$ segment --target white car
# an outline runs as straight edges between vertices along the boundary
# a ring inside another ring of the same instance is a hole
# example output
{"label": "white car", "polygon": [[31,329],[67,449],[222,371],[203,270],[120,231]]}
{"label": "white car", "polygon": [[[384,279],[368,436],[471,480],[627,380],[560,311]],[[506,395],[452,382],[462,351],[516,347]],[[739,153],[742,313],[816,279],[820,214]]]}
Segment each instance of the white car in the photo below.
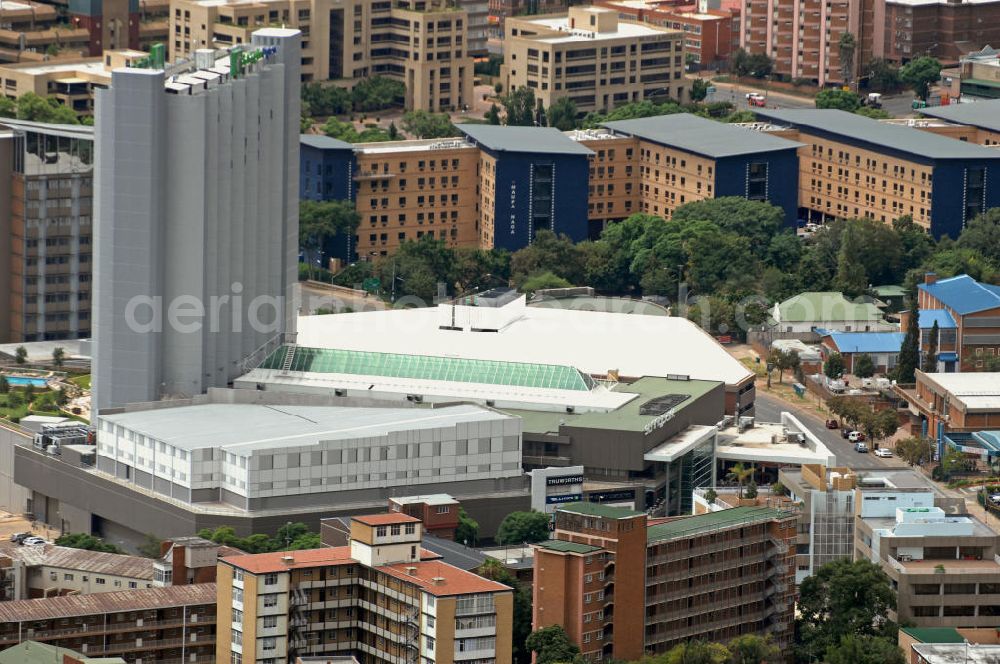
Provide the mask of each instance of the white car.
{"label": "white car", "polygon": [[48,543],[43,538],[35,536],[26,538],[23,542],[23,545],[29,546],[42,545]]}
{"label": "white car", "polygon": [[875,451],[876,456],[884,458],[890,458],[893,456],[892,451],[886,448],[881,448]]}

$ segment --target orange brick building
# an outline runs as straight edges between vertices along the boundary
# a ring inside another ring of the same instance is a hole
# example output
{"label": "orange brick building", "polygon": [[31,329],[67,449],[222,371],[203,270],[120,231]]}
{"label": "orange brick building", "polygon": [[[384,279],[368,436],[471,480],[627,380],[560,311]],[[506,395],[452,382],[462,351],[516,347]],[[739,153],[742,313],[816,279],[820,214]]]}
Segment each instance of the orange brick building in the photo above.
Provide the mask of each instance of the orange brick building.
{"label": "orange brick building", "polygon": [[645,653],[662,653],[691,638],[724,643],[743,634],[772,634],[780,647],[787,648],[792,640],[795,541],[797,514],[764,507],[739,507],[694,516],[649,520],[644,513],[590,503],[572,503],[557,509],[553,539],[536,546],[533,592],[533,628],[561,624],[587,660],[638,659]]}

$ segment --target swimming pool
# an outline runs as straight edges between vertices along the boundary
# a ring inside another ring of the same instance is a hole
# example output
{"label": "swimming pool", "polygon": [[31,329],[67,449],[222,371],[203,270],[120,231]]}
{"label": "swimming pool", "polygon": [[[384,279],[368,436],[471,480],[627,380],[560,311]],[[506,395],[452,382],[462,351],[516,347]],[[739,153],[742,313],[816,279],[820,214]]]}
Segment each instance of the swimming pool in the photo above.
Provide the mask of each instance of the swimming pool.
{"label": "swimming pool", "polygon": [[47,387],[47,379],[43,378],[39,378],[19,376],[5,376],[4,377],[9,385],[21,387],[31,385],[34,387]]}

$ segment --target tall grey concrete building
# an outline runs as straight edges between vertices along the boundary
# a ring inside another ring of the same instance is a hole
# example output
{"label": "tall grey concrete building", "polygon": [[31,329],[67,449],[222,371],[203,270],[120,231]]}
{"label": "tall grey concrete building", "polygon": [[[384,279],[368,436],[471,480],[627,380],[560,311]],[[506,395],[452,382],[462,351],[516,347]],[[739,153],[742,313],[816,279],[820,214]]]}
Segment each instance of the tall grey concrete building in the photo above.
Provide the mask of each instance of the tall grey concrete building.
{"label": "tall grey concrete building", "polygon": [[191,61],[158,67],[114,70],[110,88],[99,92],[96,102],[95,145],[96,150],[94,336],[94,396],[96,409],[197,394],[213,386],[223,386],[240,373],[248,358],[265,353],[295,332],[295,312],[292,295],[297,278],[298,191],[301,37],[299,30],[268,28],[253,33],[251,44],[232,52],[203,50]]}

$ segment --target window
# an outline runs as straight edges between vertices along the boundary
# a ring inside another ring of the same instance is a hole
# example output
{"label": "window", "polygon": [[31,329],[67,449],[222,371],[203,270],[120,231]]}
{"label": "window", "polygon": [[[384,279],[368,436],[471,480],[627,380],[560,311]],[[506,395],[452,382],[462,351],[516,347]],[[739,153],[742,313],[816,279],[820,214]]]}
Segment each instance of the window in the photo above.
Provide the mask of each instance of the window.
{"label": "window", "polygon": [[243,620],[243,612],[237,609],[233,609],[232,614],[232,622],[236,624],[241,624]]}
{"label": "window", "polygon": [[276,639],[273,637],[266,637],[261,640],[261,646],[262,650],[276,650]]}
{"label": "window", "polygon": [[405,525],[405,532],[408,536],[409,535],[415,534],[415,524],[413,523],[409,523]]}
{"label": "window", "polygon": [[278,600],[278,594],[269,594],[264,596],[263,603],[263,607],[272,607],[277,606]]}
{"label": "window", "polygon": [[69,573],[65,573],[64,576],[64,580],[67,581],[73,581],[74,579],[74,575]]}
{"label": "window", "polygon": [[232,630],[231,640],[232,644],[237,645],[242,645],[242,632],[237,630]]}
{"label": "window", "polygon": [[386,526],[378,526],[376,529],[376,536],[379,537],[384,537],[386,536],[388,531]]}
{"label": "window", "polygon": [[271,628],[275,628],[277,625],[277,616],[263,616],[263,627],[266,629]]}
{"label": "window", "polygon": [[264,578],[264,585],[277,585],[277,573],[267,573]]}
{"label": "window", "polygon": [[450,512],[450,506],[446,505],[442,506],[437,506],[436,511],[437,514],[446,514]]}
{"label": "window", "polygon": [[397,536],[401,534],[401,528],[399,524],[393,524],[390,529],[390,532],[392,536]]}
{"label": "window", "polygon": [[230,664],[242,664],[242,655],[236,652],[232,652],[231,657]]}
{"label": "window", "polygon": [[99,585],[104,585],[106,584],[106,580],[104,578],[100,577],[99,576],[96,580],[96,583]]}

